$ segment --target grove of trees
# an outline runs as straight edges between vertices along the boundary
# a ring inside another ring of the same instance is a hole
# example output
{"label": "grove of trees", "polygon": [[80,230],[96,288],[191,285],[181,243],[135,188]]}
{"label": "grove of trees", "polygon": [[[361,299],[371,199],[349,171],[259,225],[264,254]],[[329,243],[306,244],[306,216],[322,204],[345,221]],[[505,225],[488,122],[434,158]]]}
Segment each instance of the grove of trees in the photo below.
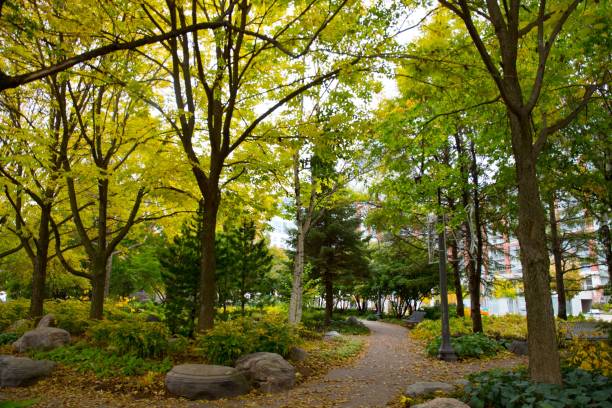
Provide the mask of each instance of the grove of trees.
{"label": "grove of trees", "polygon": [[[288,303],[288,322],[300,324],[303,307],[313,290],[325,300],[326,322],[332,321],[334,304],[342,298],[364,312],[370,300],[380,312],[383,298],[391,299],[395,316],[404,317],[437,292],[437,269],[428,256],[429,213],[444,214],[448,233],[449,278],[463,316],[463,295],[469,295],[473,332],[483,332],[479,301],[491,282],[487,254],[494,236],[517,236],[527,312],[530,378],[538,382],[562,384],[551,291],[558,293],[558,318],[567,318],[566,301],[581,287],[568,279],[582,279],[575,271],[590,263],[611,269],[612,148],[609,93],[610,63],[609,9],[606,1],[447,0],[417,1],[298,0],[286,3],[242,0],[100,2],[96,1],[0,0],[0,288],[14,297],[29,297],[31,318],[41,317],[46,297],[87,296],[91,319],[103,319],[105,298],[143,290],[158,298],[175,318],[171,332],[188,335],[209,330],[230,305],[241,308],[279,301]],[[272,217],[284,218],[292,225],[281,248],[269,245]]]}

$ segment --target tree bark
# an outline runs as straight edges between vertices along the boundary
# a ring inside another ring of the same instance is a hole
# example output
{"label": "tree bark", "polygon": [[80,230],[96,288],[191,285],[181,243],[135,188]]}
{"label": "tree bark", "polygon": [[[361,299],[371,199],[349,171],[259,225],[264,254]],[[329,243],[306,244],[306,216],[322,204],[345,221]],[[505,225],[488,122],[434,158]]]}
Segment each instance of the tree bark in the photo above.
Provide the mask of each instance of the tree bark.
{"label": "tree bark", "polygon": [[550,195],[548,206],[549,208],[549,220],[551,235],[551,247],[553,255],[555,270],[556,289],[558,298],[558,313],[557,315],[560,319],[567,320],[566,301],[566,297],[564,283],[564,273],[562,265],[562,252],[560,238],[558,232],[558,223],[555,212],[556,208],[555,201],[555,195],[554,193]]}
{"label": "tree bark", "polygon": [[95,260],[95,262],[91,269],[91,283],[92,287],[90,309],[90,319],[102,320],[103,316],[106,284],[106,266],[107,262],[106,258],[103,256]]}
{"label": "tree bark", "polygon": [[334,305],[333,300],[333,280],[331,271],[327,267],[324,273],[323,278],[325,289],[325,325],[329,326],[331,323],[333,312]]}
{"label": "tree bark", "polygon": [[200,301],[198,317],[198,331],[203,332],[213,328],[214,324],[215,311],[216,283],[215,275],[216,269],[215,243],[217,218],[220,201],[220,191],[218,187],[218,180],[213,180],[209,179],[208,190],[204,197],[204,204],[203,225],[201,239],[202,258],[201,263],[200,288]]}
{"label": "tree bark", "polygon": [[41,212],[38,235],[38,239],[36,243],[36,255],[34,259],[34,267],[32,279],[32,292],[29,313],[30,318],[37,318],[43,316],[43,310],[45,295],[45,287],[47,271],[47,266],[48,252],[50,240],[50,228],[51,206],[40,206]]}
{"label": "tree bark", "polygon": [[302,282],[304,267],[304,231],[300,221],[298,221],[298,227],[296,245],[296,252],[294,257],[294,261],[292,285],[289,313],[289,322],[292,324],[297,324],[301,321],[302,311]]}
{"label": "tree bark", "polygon": [[482,319],[480,311],[480,291],[482,271],[483,261],[483,244],[482,227],[480,213],[480,205],[478,167],[474,141],[470,141],[471,166],[472,190],[474,209],[474,221],[475,233],[477,242],[476,247],[476,265],[473,274],[470,278],[470,291],[475,294],[471,300],[473,306],[473,310],[477,310],[477,313],[472,314],[473,329],[474,333],[483,332]]}
{"label": "tree bark", "polygon": [[457,304],[456,313],[458,317],[464,317],[463,295],[462,291],[461,278],[461,272],[459,264],[458,252],[457,243],[455,240],[451,240],[450,243],[454,280],[455,291],[457,300]]}
{"label": "tree bark", "polygon": [[531,125],[528,117],[519,117],[508,109],[512,138],[512,142],[518,185],[518,227],[516,233],[520,244],[522,269],[527,311],[529,362],[529,369],[532,380],[544,383],[561,384],[560,362],[556,336],[556,330],[552,305],[550,286],[548,249],[546,245],[545,215],[541,200],[536,169],[536,155],[533,148]]}

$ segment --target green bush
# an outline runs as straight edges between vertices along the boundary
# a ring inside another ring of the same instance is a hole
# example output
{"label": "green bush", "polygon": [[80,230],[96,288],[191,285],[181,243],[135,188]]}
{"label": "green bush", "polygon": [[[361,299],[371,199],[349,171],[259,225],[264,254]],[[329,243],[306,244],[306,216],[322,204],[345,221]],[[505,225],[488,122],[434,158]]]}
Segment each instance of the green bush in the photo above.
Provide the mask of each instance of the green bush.
{"label": "green bush", "polygon": [[18,320],[27,318],[29,309],[30,301],[26,299],[17,299],[6,302],[0,302],[0,332],[5,330],[13,323]]}
{"label": "green bush", "polygon": [[93,372],[99,377],[114,377],[118,374],[127,376],[140,375],[150,371],[163,373],[169,371],[172,366],[172,362],[168,359],[157,361],[146,360],[131,353],[125,353],[117,354],[95,347],[91,347],[81,343],[73,346],[63,347],[50,351],[43,352],[41,351],[32,353],[32,356],[37,359],[48,359],[65,365],[74,367],[78,372]]}
{"label": "green bush", "polygon": [[74,335],[81,335],[86,331],[91,323],[89,317],[90,303],[76,299],[69,299],[67,300],[52,300],[45,303],[45,312],[54,314],[56,321],[56,326],[65,330]]}
{"label": "green bush", "polygon": [[543,407],[560,408],[582,407],[599,408],[610,407],[610,400],[612,400],[612,382],[609,378],[577,369],[563,369],[563,387],[549,384],[534,383],[529,381],[526,370],[512,372],[495,370],[473,374],[470,378],[471,384],[464,387],[465,395],[464,399],[472,408],[498,407],[505,408]]}
{"label": "green bush", "polygon": [[19,334],[13,333],[0,333],[0,345],[10,344],[16,341],[20,336]]}
{"label": "green bush", "polygon": [[351,323],[345,320],[332,320],[331,324],[329,329],[337,331],[342,334],[359,335],[366,335],[370,333],[370,330],[364,325],[351,324]]}
{"label": "green bush", "polygon": [[160,357],[166,354],[169,349],[168,339],[170,334],[164,324],[154,322],[132,321],[102,321],[92,325],[87,332],[87,336],[91,339],[94,344],[105,348],[107,351],[118,354],[130,353],[142,358],[156,357]]}
{"label": "green bush", "polygon": [[271,352],[286,356],[290,348],[299,342],[296,330],[286,322],[274,317],[267,317],[260,320],[249,318],[243,318],[217,323],[215,327],[200,338],[199,345],[206,359],[212,364],[231,365],[238,358],[243,355],[255,352]]}
{"label": "green bush", "polygon": [[[476,334],[464,335],[465,336],[451,338],[451,344],[458,358],[460,359],[472,357],[478,358],[495,355],[502,347],[495,341],[479,333]],[[441,343],[441,337],[437,337],[428,344],[426,348],[428,355],[433,356],[437,356]]]}
{"label": "green bush", "polygon": [[366,316],[366,320],[371,321],[375,321],[379,320],[379,316],[377,314],[371,313]]}

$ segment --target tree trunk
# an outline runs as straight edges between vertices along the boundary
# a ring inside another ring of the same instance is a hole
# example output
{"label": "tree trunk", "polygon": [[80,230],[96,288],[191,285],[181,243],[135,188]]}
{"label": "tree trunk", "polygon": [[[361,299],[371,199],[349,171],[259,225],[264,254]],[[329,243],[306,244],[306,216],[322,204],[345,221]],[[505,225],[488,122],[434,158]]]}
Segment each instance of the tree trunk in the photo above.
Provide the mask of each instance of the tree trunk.
{"label": "tree trunk", "polygon": [[477,243],[476,254],[476,266],[473,274],[470,278],[470,289],[475,295],[472,300],[473,309],[478,311],[472,314],[473,329],[474,333],[483,332],[482,319],[480,311],[480,290],[483,261],[483,244],[482,227],[480,213],[479,183],[477,157],[475,150],[474,140],[470,141],[471,165],[471,174],[473,186],[472,190],[474,209],[474,224]]}
{"label": "tree trunk", "polygon": [[103,317],[104,304],[106,284],[106,267],[107,261],[101,257],[92,265],[91,273],[92,275],[91,280],[92,290],[91,294],[90,315],[91,319],[101,320]]}
{"label": "tree trunk", "polygon": [[105,270],[105,286],[104,297],[108,299],[110,288],[110,282],[112,271],[113,259],[114,253],[111,253],[111,254],[108,259]]}
{"label": "tree trunk", "polygon": [[294,258],[294,262],[292,286],[289,313],[289,324],[296,324],[300,323],[302,314],[302,282],[304,267],[304,233],[302,225],[298,224],[297,238],[296,245],[296,250]]}
{"label": "tree trunk", "polygon": [[561,244],[558,232],[558,223],[555,212],[556,208],[555,203],[555,196],[553,192],[550,197],[549,202],[549,219],[551,234],[551,246],[554,259],[555,271],[556,288],[558,299],[558,316],[560,319],[567,320],[566,301],[566,297],[564,283],[564,274],[562,264],[562,253]]}
{"label": "tree trunk", "polygon": [[551,299],[549,269],[549,256],[546,244],[545,215],[541,201],[536,169],[536,156],[532,146],[533,138],[529,117],[519,117],[508,109],[512,138],[512,145],[515,161],[518,186],[518,223],[517,236],[520,244],[522,269],[527,311],[529,362],[530,378],[537,382],[556,384],[561,384],[560,362],[556,336],[556,330]]}
{"label": "tree trunk", "polygon": [[201,264],[200,291],[200,301],[198,319],[198,331],[203,332],[214,327],[216,289],[215,280],[216,265],[215,246],[217,217],[220,201],[220,192],[218,188],[218,183],[211,181],[209,185],[209,190],[204,199],[204,209],[201,242],[202,255]]}
{"label": "tree trunk", "polygon": [[332,275],[330,271],[326,269],[323,275],[324,284],[325,288],[325,325],[329,326],[331,323],[333,311],[333,284]]}
{"label": "tree trunk", "polygon": [[454,283],[456,296],[457,300],[457,304],[456,313],[458,317],[464,317],[464,313],[463,298],[461,282],[461,272],[459,264],[458,252],[457,243],[454,239],[450,243],[452,260],[452,264],[454,273]]}
{"label": "tree trunk", "polygon": [[36,255],[34,259],[34,267],[32,281],[32,292],[29,313],[30,318],[37,318],[43,316],[43,308],[45,296],[45,289],[47,270],[47,262],[50,239],[50,228],[51,206],[41,207],[41,213],[38,236],[38,240],[36,244]]}

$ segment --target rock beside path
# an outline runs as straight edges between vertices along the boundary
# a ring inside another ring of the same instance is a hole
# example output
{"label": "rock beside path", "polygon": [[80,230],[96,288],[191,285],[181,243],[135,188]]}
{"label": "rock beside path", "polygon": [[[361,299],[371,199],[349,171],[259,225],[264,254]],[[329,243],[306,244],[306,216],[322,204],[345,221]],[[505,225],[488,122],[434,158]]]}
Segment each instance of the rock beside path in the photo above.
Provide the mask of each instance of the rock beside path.
{"label": "rock beside path", "polygon": [[517,355],[528,355],[528,345],[527,341],[521,341],[515,340],[509,345],[508,350]]}
{"label": "rock beside path", "polygon": [[49,350],[64,346],[69,344],[71,339],[69,333],[62,329],[50,327],[42,327],[27,332],[15,342],[13,344],[13,348],[19,353],[34,349]]}
{"label": "rock beside path", "polygon": [[451,398],[436,398],[434,399],[422,404],[415,405],[411,408],[469,408],[469,406],[461,401]]}
{"label": "rock beside path", "polygon": [[56,323],[56,321],[55,316],[52,314],[48,314],[41,318],[36,327],[37,328],[54,327]]}
{"label": "rock beside path", "polygon": [[50,374],[56,363],[46,360],[34,360],[23,357],[16,357],[8,355],[4,355],[0,357],[0,387],[16,387],[29,385],[37,380]]}
{"label": "rock beside path", "polygon": [[205,399],[212,400],[222,398],[239,396],[248,392],[250,388],[244,375],[239,372],[235,368],[215,365],[193,364],[184,364],[173,367],[167,374],[165,380],[166,387],[170,393],[193,400],[198,399]]}
{"label": "rock beside path", "polygon": [[409,385],[405,391],[405,395],[412,397],[422,396],[434,393],[440,391],[447,393],[453,392],[455,389],[454,385],[442,382],[416,382],[416,383]]}
{"label": "rock beside path", "polygon": [[356,317],[355,316],[351,316],[347,318],[346,322],[351,325],[354,326],[365,327],[365,324]]}
{"label": "rock beside path", "polygon": [[293,388],[295,381],[295,368],[290,364],[279,354],[266,352],[257,352],[240,357],[236,362],[236,369],[245,376],[252,386],[264,392],[269,393],[283,391]]}
{"label": "rock beside path", "polygon": [[342,336],[339,332],[335,331],[329,331],[324,334],[324,340],[332,340],[338,338]]}
{"label": "rock beside path", "polygon": [[308,356],[308,352],[301,348],[297,347],[292,347],[289,351],[288,355],[288,359],[294,361],[304,361]]}

